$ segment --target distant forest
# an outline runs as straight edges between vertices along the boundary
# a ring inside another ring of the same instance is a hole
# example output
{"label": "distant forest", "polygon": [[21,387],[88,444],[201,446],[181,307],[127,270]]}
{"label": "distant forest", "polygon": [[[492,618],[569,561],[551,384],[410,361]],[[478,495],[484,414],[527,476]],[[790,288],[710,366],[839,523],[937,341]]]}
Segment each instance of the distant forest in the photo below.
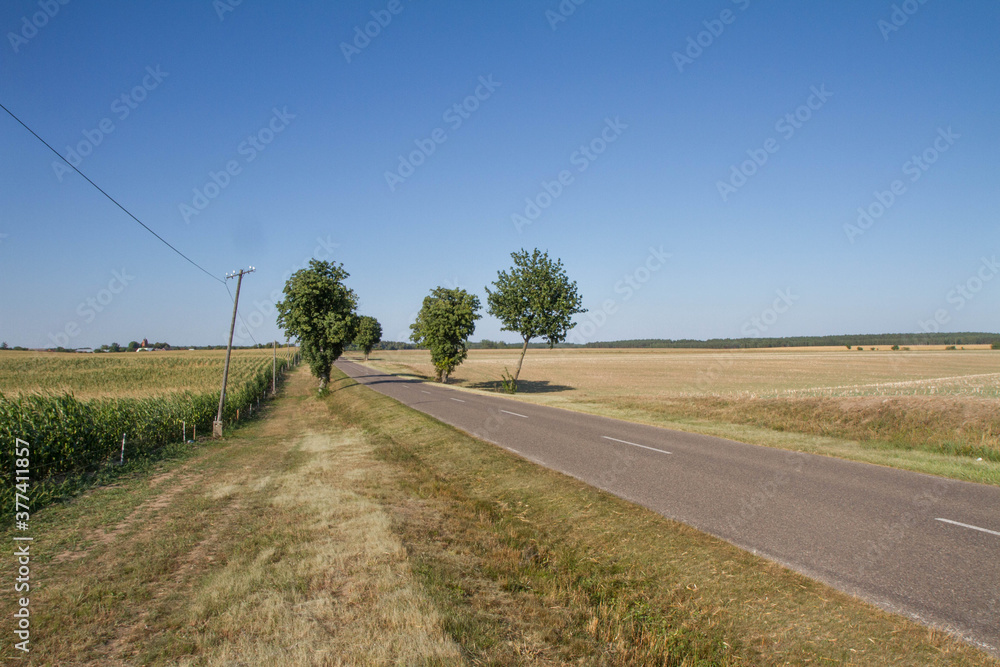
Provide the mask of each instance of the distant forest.
{"label": "distant forest", "polygon": [[755,338],[691,340],[645,339],[589,343],[582,347],[601,348],[682,348],[727,349],[838,346],[869,346],[964,345],[1000,344],[1000,333],[983,333],[963,332],[961,333],[886,334],[831,335],[827,336],[802,336],[778,338]]}

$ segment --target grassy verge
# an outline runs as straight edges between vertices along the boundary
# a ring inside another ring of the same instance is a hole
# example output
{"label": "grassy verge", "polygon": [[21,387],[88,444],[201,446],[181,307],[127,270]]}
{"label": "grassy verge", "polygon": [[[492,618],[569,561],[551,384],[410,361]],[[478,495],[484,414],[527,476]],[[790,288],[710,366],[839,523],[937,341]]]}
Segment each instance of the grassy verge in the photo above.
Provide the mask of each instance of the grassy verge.
{"label": "grassy verge", "polygon": [[[791,398],[787,399],[661,398],[620,397],[597,400],[564,397],[556,393],[520,393],[507,398],[685,431],[718,436],[753,444],[838,457],[979,483],[1000,485],[1000,420],[993,401],[975,401],[975,405],[938,399],[902,398],[877,400],[860,398],[838,399]],[[425,380],[431,380],[408,365],[376,362],[368,364],[393,373]],[[486,391],[459,384],[451,386],[468,391]]]}
{"label": "grassy verge", "polygon": [[380,490],[380,502],[388,506],[415,569],[443,616],[445,629],[459,643],[466,659],[473,664],[749,664],[996,664],[988,657],[944,635],[880,611],[818,583],[572,479],[541,468],[404,407],[342,378],[328,400],[333,420],[363,430],[379,457],[400,469],[396,484]]}
{"label": "grassy verge", "polygon": [[[135,475],[32,515],[31,663],[43,665],[320,665],[583,664],[587,665],[804,664],[998,664],[989,657],[948,636],[885,613],[733,547],[561,475],[542,469],[342,378],[326,398],[317,399],[307,369],[298,370],[260,420],[230,437],[158,466],[152,475]],[[12,596],[4,596],[0,636],[12,637]],[[0,644],[0,658],[16,657],[10,640]],[[9,559],[10,532],[0,535]]]}

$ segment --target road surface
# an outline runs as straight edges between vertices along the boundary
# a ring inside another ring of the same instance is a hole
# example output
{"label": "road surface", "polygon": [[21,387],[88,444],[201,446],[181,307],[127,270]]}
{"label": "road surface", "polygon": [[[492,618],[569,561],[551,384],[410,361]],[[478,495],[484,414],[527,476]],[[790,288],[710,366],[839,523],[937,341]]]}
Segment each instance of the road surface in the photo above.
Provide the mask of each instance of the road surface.
{"label": "road surface", "polygon": [[706,532],[891,611],[952,632],[1000,656],[1000,487],[968,483],[868,464],[741,443],[453,389],[438,384],[406,379],[341,359],[336,366],[358,382],[473,435],[507,449],[531,461],[566,474]]}

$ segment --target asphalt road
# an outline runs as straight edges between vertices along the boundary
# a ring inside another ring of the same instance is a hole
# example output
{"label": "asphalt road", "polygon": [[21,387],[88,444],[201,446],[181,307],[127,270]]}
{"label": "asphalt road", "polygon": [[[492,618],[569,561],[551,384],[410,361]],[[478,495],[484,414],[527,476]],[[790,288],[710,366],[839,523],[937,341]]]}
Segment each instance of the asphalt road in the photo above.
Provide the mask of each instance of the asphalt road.
{"label": "asphalt road", "polygon": [[957,634],[997,655],[1000,648],[1000,489],[873,465],[740,443],[452,389],[442,385],[405,379],[342,360],[336,366],[358,381],[409,406],[539,464],[564,473],[701,530],[887,609]]}

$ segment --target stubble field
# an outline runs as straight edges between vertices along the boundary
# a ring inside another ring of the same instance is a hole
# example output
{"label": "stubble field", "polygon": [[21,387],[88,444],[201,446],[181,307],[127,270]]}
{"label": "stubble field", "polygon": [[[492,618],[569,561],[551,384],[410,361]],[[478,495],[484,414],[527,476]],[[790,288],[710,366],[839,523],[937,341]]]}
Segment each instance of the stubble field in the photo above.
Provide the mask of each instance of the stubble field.
{"label": "stubble field", "polygon": [[[834,348],[747,350],[529,349],[521,375],[518,399],[675,428],[713,434],[753,443],[823,453],[989,483],[1000,482],[1000,352],[986,349],[946,350],[938,347],[904,351]],[[474,390],[495,391],[504,369],[514,370],[520,350],[473,350],[450,380],[457,386]],[[395,372],[430,378],[433,369],[427,351],[383,351],[372,354],[372,365]]]}

